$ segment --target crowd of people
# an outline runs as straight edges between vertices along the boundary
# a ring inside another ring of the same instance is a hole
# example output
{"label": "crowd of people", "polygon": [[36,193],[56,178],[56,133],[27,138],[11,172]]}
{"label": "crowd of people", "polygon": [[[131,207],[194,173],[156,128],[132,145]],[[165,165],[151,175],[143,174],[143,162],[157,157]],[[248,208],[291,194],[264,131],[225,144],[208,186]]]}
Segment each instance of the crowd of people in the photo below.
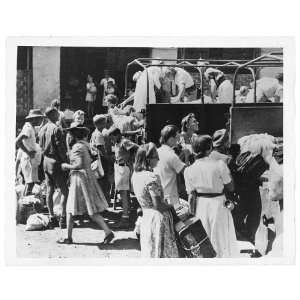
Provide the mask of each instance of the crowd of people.
{"label": "crowd of people", "polygon": [[[139,235],[142,257],[180,257],[180,251],[174,222],[178,216],[183,220],[191,216],[201,220],[204,229],[218,257],[237,257],[239,253],[236,242],[238,237],[255,244],[255,237],[261,218],[260,175],[272,166],[278,164],[272,155],[275,145],[275,138],[264,134],[256,140],[257,153],[262,159],[254,162],[255,170],[260,169],[257,174],[250,168],[251,174],[241,172],[253,153],[251,145],[242,140],[239,151],[230,148],[227,129],[219,129],[212,135],[198,135],[199,126],[194,114],[190,113],[182,119],[180,131],[175,125],[166,125],[161,130],[159,146],[144,141],[144,116],[143,112],[146,102],[145,86],[148,78],[150,103],[156,103],[157,93],[164,94],[171,103],[196,99],[196,87],[190,74],[181,68],[159,67],[153,66],[142,72],[135,74],[136,89],[121,105],[114,91],[115,80],[107,73],[100,83],[104,88],[103,103],[107,108],[107,113],[95,115],[94,106],[97,89],[89,74],[86,89],[86,113],[80,109],[73,114],[71,123],[66,119],[66,115],[60,111],[60,101],[55,99],[43,114],[40,109],[32,109],[25,119],[25,123],[16,140],[17,151],[16,166],[17,175],[21,173],[25,184],[24,196],[31,195],[34,184],[44,180],[47,187],[46,200],[49,216],[49,227],[67,228],[67,236],[57,242],[69,244],[73,243],[72,233],[75,216],[88,215],[105,233],[104,243],[111,243],[115,237],[113,230],[129,230],[132,196],[136,198],[142,212]],[[232,85],[219,70],[208,68],[204,74],[211,83],[211,95],[221,103],[232,96]],[[122,205],[122,214],[119,220],[111,226],[104,220],[105,213],[118,194]],[[53,196],[56,189],[60,191],[61,214],[58,218],[54,213],[53,204]],[[93,132],[87,126],[87,119],[93,119]],[[256,91],[263,91],[259,84]],[[128,103],[133,100],[133,107]],[[283,96],[276,92],[277,97]]]}
{"label": "crowd of people", "polygon": [[[218,257],[238,257],[237,238],[243,238],[255,244],[255,235],[261,219],[261,201],[259,187],[261,183],[258,177],[241,177],[236,171],[238,163],[229,147],[227,129],[217,130],[213,136],[197,134],[198,123],[193,112],[183,118],[181,131],[174,125],[166,125],[161,131],[160,145],[158,149],[154,143],[143,143],[136,138],[143,128],[143,119],[138,117],[133,107],[127,105],[122,110],[116,106],[117,100],[116,96],[108,95],[106,99],[109,113],[93,116],[94,129],[92,133],[85,125],[85,114],[82,110],[75,112],[71,126],[63,128],[64,120],[59,110],[59,100],[54,100],[51,106],[46,109],[44,114],[38,109],[33,109],[25,119],[25,125],[15,141],[18,148],[17,163],[17,171],[22,173],[26,187],[23,195],[30,195],[34,184],[44,179],[47,186],[46,201],[49,214],[49,226],[67,228],[67,237],[60,240],[60,243],[72,244],[73,217],[87,214],[105,233],[104,243],[111,243],[115,237],[112,230],[130,230],[130,215],[132,194],[136,198],[142,210],[142,218],[140,232],[141,254],[145,257],[180,257],[174,223],[174,212],[178,214],[184,206],[188,207],[189,214],[200,220],[216,252]],[[119,193],[122,205],[122,217],[109,228],[103,216],[111,203],[112,191]],[[271,153],[275,147],[273,138],[269,136],[264,138],[259,151],[262,155],[264,164],[259,166],[265,171],[272,164],[277,163]],[[53,196],[55,189],[59,189],[61,194],[61,214],[58,219],[53,210]],[[238,194],[238,206],[231,212],[232,206]],[[245,154],[249,149],[243,145]]]}

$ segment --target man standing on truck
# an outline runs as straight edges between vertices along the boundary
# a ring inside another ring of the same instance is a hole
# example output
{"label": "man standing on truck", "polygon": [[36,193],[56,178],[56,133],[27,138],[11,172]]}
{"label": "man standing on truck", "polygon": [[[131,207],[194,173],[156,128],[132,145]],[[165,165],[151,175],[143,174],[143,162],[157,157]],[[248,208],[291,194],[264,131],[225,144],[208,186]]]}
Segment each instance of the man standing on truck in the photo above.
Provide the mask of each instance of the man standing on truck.
{"label": "man standing on truck", "polygon": [[175,67],[176,68],[170,67],[165,71],[165,75],[171,82],[171,93],[176,95],[177,96],[171,98],[171,103],[185,102],[189,102],[195,100],[196,100],[197,92],[196,86],[192,77],[187,71],[181,68]]}
{"label": "man standing on truck", "polygon": [[213,102],[222,103],[232,103],[233,97],[233,86],[230,80],[226,79],[224,73],[221,71],[215,68],[207,68],[207,69],[204,74],[205,78],[209,81],[211,97]]}

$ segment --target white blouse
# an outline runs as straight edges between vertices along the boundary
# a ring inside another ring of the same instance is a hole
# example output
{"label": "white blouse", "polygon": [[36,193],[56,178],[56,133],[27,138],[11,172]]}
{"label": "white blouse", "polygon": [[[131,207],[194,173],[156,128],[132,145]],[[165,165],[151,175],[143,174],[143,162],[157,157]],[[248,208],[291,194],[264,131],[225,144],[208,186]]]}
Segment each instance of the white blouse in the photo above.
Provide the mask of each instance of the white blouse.
{"label": "white blouse", "polygon": [[219,160],[217,161],[208,157],[206,157],[197,160],[190,166],[185,169],[184,174],[186,189],[189,194],[193,191],[196,191],[200,193],[223,193],[224,185],[231,182],[230,172],[227,166],[223,161]]}

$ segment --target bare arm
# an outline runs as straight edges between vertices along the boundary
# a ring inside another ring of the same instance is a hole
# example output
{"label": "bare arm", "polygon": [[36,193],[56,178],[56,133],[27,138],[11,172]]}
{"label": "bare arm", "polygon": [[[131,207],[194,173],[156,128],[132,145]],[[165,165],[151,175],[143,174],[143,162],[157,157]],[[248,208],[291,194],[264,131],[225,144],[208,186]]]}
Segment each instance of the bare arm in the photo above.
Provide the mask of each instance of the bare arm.
{"label": "bare arm", "polygon": [[24,146],[23,141],[25,139],[27,139],[27,136],[23,134],[21,134],[17,137],[16,142],[16,146],[24,151],[28,156],[32,158],[33,156],[34,158],[35,151],[30,151]]}
{"label": "bare arm", "polygon": [[74,164],[63,163],[62,165],[62,169],[65,170],[78,170],[82,169],[82,158],[78,158]]}
{"label": "bare arm", "polygon": [[224,184],[224,186],[225,192],[229,192],[230,193],[234,191],[234,185],[233,181],[229,182],[228,184]]}
{"label": "bare arm", "polygon": [[216,102],[217,92],[217,87],[215,82],[214,79],[210,79],[210,89],[211,97],[214,102]]}

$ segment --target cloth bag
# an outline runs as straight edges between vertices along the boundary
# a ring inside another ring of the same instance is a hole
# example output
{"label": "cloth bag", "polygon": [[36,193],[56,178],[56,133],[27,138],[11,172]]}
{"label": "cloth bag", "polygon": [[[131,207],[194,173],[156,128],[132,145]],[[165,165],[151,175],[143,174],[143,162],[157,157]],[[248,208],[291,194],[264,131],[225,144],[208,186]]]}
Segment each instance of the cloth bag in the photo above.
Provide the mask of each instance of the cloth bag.
{"label": "cloth bag", "polygon": [[49,223],[49,221],[48,217],[42,214],[34,214],[28,217],[26,225],[25,230],[28,231],[41,230],[46,229]]}
{"label": "cloth bag", "polygon": [[102,164],[101,159],[98,158],[98,159],[93,162],[92,161],[91,168],[95,175],[97,179],[103,178],[104,176],[104,170]]}

